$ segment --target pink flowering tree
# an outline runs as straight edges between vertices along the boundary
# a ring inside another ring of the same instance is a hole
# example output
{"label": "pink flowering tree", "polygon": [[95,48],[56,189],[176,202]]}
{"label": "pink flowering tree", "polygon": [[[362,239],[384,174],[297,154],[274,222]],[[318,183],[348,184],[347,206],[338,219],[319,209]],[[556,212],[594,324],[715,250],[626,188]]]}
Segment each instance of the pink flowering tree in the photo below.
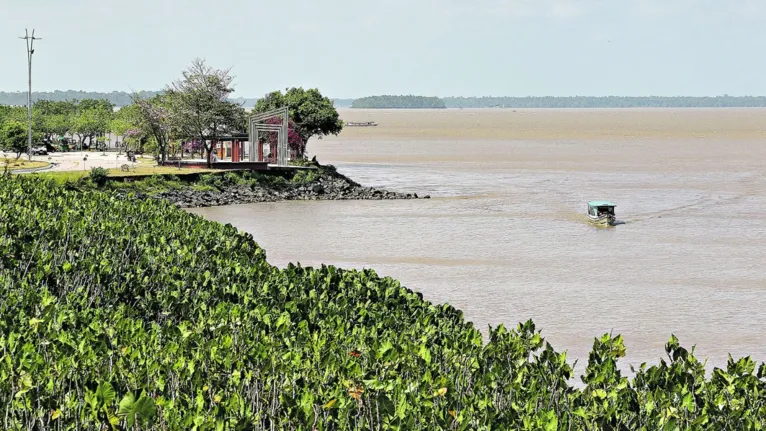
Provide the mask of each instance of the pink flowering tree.
{"label": "pink flowering tree", "polygon": [[167,150],[171,140],[173,131],[169,106],[166,96],[159,95],[149,99],[142,98],[134,93],[133,98],[134,103],[137,107],[140,129],[146,136],[151,136],[155,141],[163,162],[166,160]]}
{"label": "pink flowering tree", "polygon": [[[297,130],[294,122],[291,119],[288,123],[288,146],[290,153],[290,159],[293,160],[302,159],[305,155],[306,143]],[[277,133],[269,132],[264,133],[266,138],[264,141],[271,145],[277,145]],[[275,116],[266,120],[265,123],[274,125],[278,125],[282,124],[282,120],[280,116]]]}
{"label": "pink flowering tree", "polygon": [[196,153],[198,153],[202,154],[204,148],[202,144],[196,140],[192,140],[192,141],[185,142],[183,145],[183,151],[185,152],[189,152],[192,156]]}
{"label": "pink flowering tree", "polygon": [[125,146],[126,151],[129,144],[133,143],[138,147],[140,147],[142,142],[146,137],[144,131],[138,128],[133,128],[126,130],[123,134],[123,143]]}

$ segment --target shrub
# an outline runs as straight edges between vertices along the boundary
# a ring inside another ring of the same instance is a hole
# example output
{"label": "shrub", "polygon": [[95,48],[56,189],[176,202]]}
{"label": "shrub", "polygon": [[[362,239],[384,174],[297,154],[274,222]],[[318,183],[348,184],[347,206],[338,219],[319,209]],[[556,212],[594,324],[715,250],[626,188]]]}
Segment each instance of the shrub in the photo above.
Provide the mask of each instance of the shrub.
{"label": "shrub", "polygon": [[240,184],[244,183],[245,181],[240,173],[236,172],[227,172],[223,174],[222,183],[228,186]]}
{"label": "shrub", "polygon": [[291,180],[291,182],[299,184],[305,184],[314,182],[319,179],[319,173],[315,170],[299,170],[295,174]]}
{"label": "shrub", "polygon": [[102,167],[92,167],[89,174],[89,178],[95,185],[102,186],[106,183],[108,175],[108,170]]}
{"label": "shrub", "polygon": [[211,187],[216,189],[220,189],[224,186],[219,175],[211,174],[201,174],[197,182],[198,185]]}

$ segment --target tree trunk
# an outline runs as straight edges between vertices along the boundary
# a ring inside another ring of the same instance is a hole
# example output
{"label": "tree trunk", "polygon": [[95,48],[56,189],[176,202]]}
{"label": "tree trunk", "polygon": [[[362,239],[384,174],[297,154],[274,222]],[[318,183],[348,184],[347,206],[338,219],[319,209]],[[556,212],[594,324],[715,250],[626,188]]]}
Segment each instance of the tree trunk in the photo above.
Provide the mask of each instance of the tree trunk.
{"label": "tree trunk", "polygon": [[168,143],[164,138],[162,140],[158,141],[161,161],[163,164],[166,160]]}
{"label": "tree trunk", "polygon": [[212,152],[215,145],[214,143],[209,144],[211,145],[205,144],[203,145],[207,153],[207,166],[208,168],[212,168]]}

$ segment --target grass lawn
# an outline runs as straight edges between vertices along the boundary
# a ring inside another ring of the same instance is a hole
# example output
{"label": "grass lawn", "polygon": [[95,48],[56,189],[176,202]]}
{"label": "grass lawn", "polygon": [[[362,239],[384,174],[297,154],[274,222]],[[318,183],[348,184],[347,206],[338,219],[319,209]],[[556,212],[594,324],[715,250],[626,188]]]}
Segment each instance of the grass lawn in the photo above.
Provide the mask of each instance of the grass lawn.
{"label": "grass lawn", "polygon": [[[211,169],[180,168],[167,166],[158,166],[154,163],[150,162],[139,162],[128,171],[122,171],[118,168],[107,169],[109,177],[136,177],[158,175],[179,175],[195,173],[214,172],[221,172],[221,170]],[[51,178],[60,183],[64,183],[68,180],[74,181],[89,175],[90,170],[72,170],[68,171],[44,172],[35,175],[47,178]]]}
{"label": "grass lawn", "polygon": [[23,157],[18,159],[12,158],[0,158],[0,170],[5,169],[6,165],[9,171],[24,169],[29,169],[40,168],[48,166],[50,164],[48,162],[40,161],[29,161],[24,158],[26,156],[21,156]]}

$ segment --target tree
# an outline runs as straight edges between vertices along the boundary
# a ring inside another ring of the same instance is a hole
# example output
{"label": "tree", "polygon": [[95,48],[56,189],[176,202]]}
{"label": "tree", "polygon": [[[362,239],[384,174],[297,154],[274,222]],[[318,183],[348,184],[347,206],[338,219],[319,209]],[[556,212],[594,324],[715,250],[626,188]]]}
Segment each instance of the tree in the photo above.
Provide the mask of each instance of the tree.
{"label": "tree", "polygon": [[106,100],[85,99],[79,102],[76,106],[76,112],[72,121],[72,132],[80,135],[79,141],[82,148],[86,137],[88,139],[89,145],[93,143],[93,139],[104,134],[108,131],[114,113],[112,104]]}
{"label": "tree", "polygon": [[[145,99],[138,94],[134,94],[133,97],[134,104],[130,106],[134,111],[135,118],[135,123],[145,136],[149,136],[153,138],[156,144],[163,163],[166,159],[167,155],[167,148],[172,138],[173,127],[170,108],[171,104],[169,97],[164,95],[157,95],[149,99]],[[136,135],[135,129],[130,130]]]}
{"label": "tree", "polygon": [[10,121],[27,122],[27,112],[26,107],[16,106],[12,106],[0,105],[0,128],[6,122]]}
{"label": "tree", "polygon": [[165,89],[170,108],[171,122],[182,138],[193,138],[201,142],[207,153],[207,160],[208,166],[212,166],[212,153],[213,147],[218,139],[225,134],[243,130],[245,122],[244,110],[238,105],[227,101],[228,97],[233,91],[231,84],[233,79],[229,74],[229,70],[219,70],[211,68],[202,59],[195,59],[190,67],[182,73],[182,78],[174,82]]}
{"label": "tree", "polygon": [[123,135],[122,147],[127,151],[130,149],[130,145],[132,144],[135,151],[143,152],[143,147],[147,140],[147,136],[141,128],[133,128],[125,131]]}
{"label": "tree", "polygon": [[192,158],[197,151],[202,155],[203,147],[198,141],[192,140],[182,144],[181,155],[183,158],[183,153],[187,150],[190,154]]}
{"label": "tree", "polygon": [[139,122],[139,114],[137,104],[132,104],[122,107],[116,111],[111,120],[109,126],[111,132],[117,135],[124,136],[127,131],[133,129],[140,127]]}
{"label": "tree", "polygon": [[306,142],[314,136],[322,137],[331,134],[336,135],[340,133],[343,127],[343,123],[331,100],[320,93],[318,89],[289,88],[284,95],[280,90],[268,94],[257,102],[253,112],[260,113],[287,106],[289,110],[290,118],[295,125],[295,129],[302,139],[304,151]]}
{"label": "tree", "polygon": [[54,137],[60,137],[65,135],[71,130],[72,124],[72,118],[76,110],[76,103],[68,101],[59,101],[37,100],[33,106],[33,117],[35,129],[43,133],[43,140],[46,142],[52,142]]}
{"label": "tree", "polygon": [[16,152],[16,159],[20,158],[21,154],[27,151],[28,143],[28,137],[27,126],[20,122],[16,121],[5,121],[0,130],[0,147],[2,147],[4,151],[9,151]]}

